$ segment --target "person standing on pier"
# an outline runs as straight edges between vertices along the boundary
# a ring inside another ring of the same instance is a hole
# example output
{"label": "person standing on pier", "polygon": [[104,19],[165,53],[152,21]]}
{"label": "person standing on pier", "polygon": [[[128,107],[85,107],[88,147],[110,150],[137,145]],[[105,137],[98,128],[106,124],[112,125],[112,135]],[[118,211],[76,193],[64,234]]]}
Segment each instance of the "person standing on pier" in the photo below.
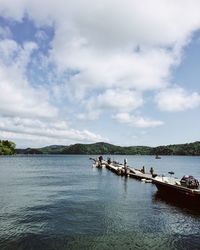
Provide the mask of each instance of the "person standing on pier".
{"label": "person standing on pier", "polygon": [[152,166],[150,169],[150,173],[153,177],[154,171],[153,167]]}
{"label": "person standing on pier", "polygon": [[128,173],[127,163],[127,159],[124,159],[124,165],[125,175],[129,174]]}

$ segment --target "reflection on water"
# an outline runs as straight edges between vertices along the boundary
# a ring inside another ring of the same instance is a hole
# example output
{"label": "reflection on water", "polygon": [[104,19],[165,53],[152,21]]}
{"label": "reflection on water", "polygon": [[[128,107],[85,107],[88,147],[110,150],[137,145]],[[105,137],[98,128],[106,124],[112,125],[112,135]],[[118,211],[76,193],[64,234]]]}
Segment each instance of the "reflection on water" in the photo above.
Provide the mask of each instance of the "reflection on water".
{"label": "reflection on water", "polygon": [[[128,178],[118,176],[105,169],[92,168],[87,156],[52,156],[20,157],[0,157],[0,203],[0,249],[23,249],[60,249],[162,249],[198,249],[200,242],[200,214],[199,207],[192,208],[173,200],[169,200],[165,197],[161,197],[154,185],[144,183]],[[200,179],[199,166],[199,157],[184,158],[180,157],[163,157],[159,162],[150,156],[128,156],[128,161],[130,165],[138,167],[142,165],[153,166],[156,171],[162,173],[167,172],[173,165],[178,175],[191,173]],[[115,156],[119,161],[123,161],[124,156]]]}
{"label": "reflection on water", "polygon": [[200,206],[199,202],[193,201],[193,203],[190,199],[190,201],[183,199],[177,195],[173,195],[173,196],[166,194],[165,194],[162,192],[157,191],[153,196],[153,201],[159,203],[164,203],[170,206],[176,207],[180,212],[184,212],[190,214],[196,215],[198,219],[198,216],[200,216]]}

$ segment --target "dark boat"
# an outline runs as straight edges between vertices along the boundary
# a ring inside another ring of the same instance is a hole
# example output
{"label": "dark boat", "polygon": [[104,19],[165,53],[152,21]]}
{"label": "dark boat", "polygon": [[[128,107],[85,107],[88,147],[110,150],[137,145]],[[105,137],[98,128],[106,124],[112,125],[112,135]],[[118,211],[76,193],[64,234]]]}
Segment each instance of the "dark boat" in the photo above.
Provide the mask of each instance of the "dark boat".
{"label": "dark boat", "polygon": [[161,159],[161,157],[157,155],[156,154],[155,159]]}
{"label": "dark boat", "polygon": [[184,176],[181,180],[176,178],[170,177],[158,176],[153,179],[153,182],[156,186],[159,191],[168,196],[172,198],[176,199],[177,197],[185,200],[197,202],[200,204],[200,195],[199,182],[192,176]]}

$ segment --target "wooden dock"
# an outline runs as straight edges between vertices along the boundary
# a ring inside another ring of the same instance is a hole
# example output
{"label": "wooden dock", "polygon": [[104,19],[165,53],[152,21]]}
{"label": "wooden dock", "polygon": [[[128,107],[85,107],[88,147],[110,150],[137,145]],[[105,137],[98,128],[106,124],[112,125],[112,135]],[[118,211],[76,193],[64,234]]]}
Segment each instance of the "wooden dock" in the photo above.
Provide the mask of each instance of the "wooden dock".
{"label": "wooden dock", "polygon": [[153,179],[152,174],[148,173],[144,173],[140,170],[129,166],[125,166],[122,164],[114,162],[108,163],[108,162],[104,160],[100,161],[98,159],[94,159],[90,158],[91,159],[96,163],[92,164],[98,168],[102,168],[104,167],[116,174],[122,176],[124,176],[132,178],[139,180],[141,180],[145,182],[152,182]]}
{"label": "wooden dock", "polygon": [[123,165],[114,163],[109,163],[111,164],[106,163],[106,168],[110,170],[118,175],[122,175],[123,169]]}
{"label": "wooden dock", "polygon": [[139,170],[132,168],[129,167],[130,171],[130,177],[141,180],[143,179],[147,180],[151,180],[152,181],[153,179],[152,174],[148,173],[143,173]]}

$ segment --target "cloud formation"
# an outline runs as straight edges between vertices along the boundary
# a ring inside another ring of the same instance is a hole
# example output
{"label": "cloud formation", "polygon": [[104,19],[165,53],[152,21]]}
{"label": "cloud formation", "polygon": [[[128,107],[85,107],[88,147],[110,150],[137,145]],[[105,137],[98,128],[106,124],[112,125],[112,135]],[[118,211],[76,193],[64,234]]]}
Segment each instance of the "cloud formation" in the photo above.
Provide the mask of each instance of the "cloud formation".
{"label": "cloud formation", "polygon": [[26,68],[31,59],[31,55],[37,47],[36,43],[28,42],[21,46],[11,39],[5,39],[0,42],[0,54],[1,56],[0,63],[0,135],[4,138],[19,138],[19,135],[26,138],[27,140],[36,141],[39,137],[47,139],[52,143],[60,140],[64,143],[73,141],[90,142],[105,140],[108,140],[100,136],[85,129],[81,131],[70,128],[63,119],[59,117],[59,109],[51,104],[48,90],[44,87],[32,87],[28,81],[26,74]]}
{"label": "cloud formation", "polygon": [[37,48],[36,43],[28,42],[23,45],[23,47],[19,45],[13,40],[5,39],[0,42],[0,53],[1,57],[0,62],[0,89],[3,91],[0,91],[0,113],[4,115],[9,115],[13,116],[18,115],[25,117],[40,117],[47,118],[54,117],[58,112],[56,108],[50,105],[49,100],[48,92],[43,88],[33,88],[29,83],[26,76],[26,68],[28,64],[32,54],[33,50]]}
{"label": "cloud formation", "polygon": [[106,110],[112,110],[119,111],[117,110],[124,111],[131,111],[136,109],[141,106],[142,106],[143,102],[143,99],[141,93],[134,91],[119,89],[108,89],[100,95],[89,98],[86,102],[86,107],[90,114],[94,109],[97,112],[102,112]]}
{"label": "cloud formation", "polygon": [[[171,81],[172,72],[181,63],[184,47],[191,41],[193,33],[200,28],[200,17],[199,12],[200,4],[199,0],[151,0],[139,1],[99,0],[95,1],[91,0],[51,0],[35,1],[17,0],[0,1],[0,15],[6,20],[12,21],[10,27],[5,25],[0,28],[0,115],[8,117],[13,121],[19,117],[25,119],[30,119],[39,121],[34,128],[27,124],[22,127],[17,126],[19,134],[24,129],[24,133],[37,136],[39,128],[44,136],[61,138],[65,136],[75,141],[80,139],[94,141],[103,137],[84,129],[75,131],[68,125],[61,134],[58,129],[52,128],[52,122],[55,127],[58,121],[65,125],[67,119],[93,120],[97,119],[106,111],[115,121],[140,128],[161,126],[164,122],[159,120],[147,118],[148,114],[139,116],[135,113],[149,103],[145,96],[150,95],[160,111],[182,111],[200,106],[199,93],[195,92],[189,92]],[[12,34],[14,23],[23,23],[25,19],[31,21],[35,27],[34,41],[17,41]],[[9,122],[8,127],[8,132],[17,133]],[[51,36],[44,31],[45,27],[51,28],[52,32]],[[45,129],[39,127],[46,122]],[[33,76],[37,75],[36,79],[30,76],[30,70]],[[37,80],[41,79],[42,84]]]}
{"label": "cloud formation", "polygon": [[126,124],[133,127],[142,128],[146,128],[155,127],[163,125],[163,122],[158,120],[154,120],[149,118],[145,118],[137,115],[138,116],[131,115],[128,113],[119,113],[114,116],[113,115],[113,119],[117,120],[118,122]]}
{"label": "cloud formation", "polygon": [[103,141],[101,140],[107,141],[107,139],[93,133],[87,130],[80,131],[74,129],[70,129],[66,123],[62,121],[58,122],[55,122],[47,123],[44,121],[32,119],[22,118],[16,117],[12,118],[4,117],[0,117],[1,118],[0,125],[0,131],[7,132],[8,134],[13,133],[11,134],[15,136],[20,134],[22,135],[26,135],[31,136],[31,138],[36,140],[38,137],[43,138],[48,138],[52,140],[50,141],[60,140],[64,142],[68,141],[88,142]]}
{"label": "cloud formation", "polygon": [[156,95],[155,100],[157,103],[160,110],[165,111],[173,112],[182,111],[189,109],[193,109],[199,106],[200,104],[200,94],[199,94],[196,92],[191,93],[187,93],[187,91],[179,87],[175,87],[177,88],[169,88],[164,90],[160,92]]}

